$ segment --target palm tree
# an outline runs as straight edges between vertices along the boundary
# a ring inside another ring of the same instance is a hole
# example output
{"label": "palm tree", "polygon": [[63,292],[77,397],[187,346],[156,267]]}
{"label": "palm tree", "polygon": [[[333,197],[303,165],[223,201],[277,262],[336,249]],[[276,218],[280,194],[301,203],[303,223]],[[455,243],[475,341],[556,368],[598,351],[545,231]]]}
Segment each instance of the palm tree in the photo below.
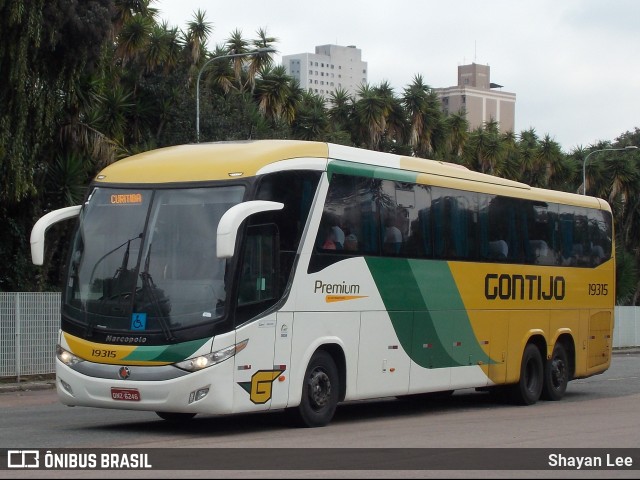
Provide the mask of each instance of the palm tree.
{"label": "palm tree", "polygon": [[430,143],[431,131],[428,131],[427,122],[427,117],[430,109],[428,98],[429,86],[424,84],[422,76],[418,74],[414,76],[411,84],[405,88],[402,101],[408,118],[408,131],[406,136],[408,143],[414,150],[418,156],[424,156],[430,149]]}
{"label": "palm tree", "polygon": [[383,103],[383,109],[384,127],[382,133],[381,139],[388,147],[379,149],[387,151],[399,149],[403,142],[403,138],[406,128],[405,112],[400,101],[395,95],[393,89],[387,81],[384,81],[376,88],[377,94]]}
{"label": "palm tree", "polygon": [[483,126],[478,127],[471,133],[463,155],[464,158],[463,163],[470,168],[485,173],[493,174],[499,169],[502,158],[503,150],[495,122],[488,122]]}
{"label": "palm tree", "polygon": [[170,71],[178,65],[182,48],[179,37],[177,28],[169,28],[165,20],[161,25],[154,24],[144,56],[147,73],[158,67],[162,67],[165,74]]}
{"label": "palm tree", "polygon": [[121,145],[125,145],[125,133],[128,129],[128,124],[127,119],[134,104],[132,101],[133,93],[130,91],[126,91],[124,85],[118,84],[117,85],[107,88],[100,94],[95,94],[99,102],[96,112],[96,117],[94,121],[97,126],[99,131],[103,133],[109,138]]}
{"label": "palm tree", "polygon": [[125,24],[132,20],[136,16],[140,16],[148,18],[154,18],[157,13],[157,9],[151,8],[149,5],[157,0],[114,0],[114,5],[113,26],[116,37],[120,32]]}
{"label": "palm tree", "polygon": [[354,99],[344,88],[340,87],[330,93],[328,102],[329,104],[328,111],[328,115],[331,121],[332,130],[335,132],[345,131],[346,132],[351,132],[351,123],[354,112]]}
{"label": "palm tree", "polygon": [[[269,52],[264,52],[249,56],[249,65],[247,71],[247,82],[250,88],[251,92],[253,92],[255,88],[256,77],[263,68],[272,66],[273,60]],[[273,44],[277,42],[277,38],[268,36],[266,29],[261,28],[257,32],[258,38],[252,42],[254,47],[256,50],[260,49],[273,48]]]}
{"label": "palm tree", "polygon": [[[232,33],[229,39],[224,43],[227,49],[229,54],[243,54],[249,52],[249,41],[243,38],[241,31],[236,29]],[[239,91],[244,91],[243,72],[243,68],[247,60],[246,57],[234,57],[232,61],[236,84]]]}
{"label": "palm tree", "polygon": [[254,97],[260,112],[274,124],[282,120],[289,124],[294,118],[297,105],[301,98],[301,91],[299,87],[287,73],[284,66],[280,65],[275,67],[266,67],[261,72],[254,91]]}
{"label": "palm tree", "polygon": [[520,171],[519,180],[529,184],[534,184],[534,180],[537,178],[538,166],[538,148],[539,140],[534,128],[531,128],[520,133],[520,141],[518,142],[518,146],[520,154]]}
{"label": "palm tree", "polygon": [[380,97],[377,89],[368,84],[364,84],[359,87],[357,94],[358,99],[355,104],[354,117],[356,140],[356,144],[365,146],[372,150],[376,150],[386,126],[385,113],[385,109],[386,105],[385,100]]}
{"label": "palm tree", "polygon": [[292,130],[295,137],[304,140],[324,140],[329,129],[329,119],[324,104],[324,98],[317,94],[305,91],[301,95],[301,101],[298,106],[295,118],[292,124]]}
{"label": "palm tree", "polygon": [[502,168],[500,174],[503,177],[518,181],[520,178],[520,153],[517,136],[513,131],[509,131],[502,134],[502,140],[504,151],[504,160],[502,163]]}
{"label": "palm tree", "polygon": [[446,127],[448,134],[448,152],[454,155],[459,163],[460,162],[464,149],[469,137],[469,123],[466,117],[466,113],[464,110],[456,113],[450,114],[446,117]]}
{"label": "palm tree", "polygon": [[[207,85],[211,88],[220,90],[225,94],[227,94],[233,90],[237,90],[237,86],[235,83],[235,77],[231,61],[220,61],[215,61],[210,63],[206,70]],[[217,46],[208,58],[222,57],[228,54],[225,47]],[[203,79],[205,78],[203,74]]]}
{"label": "palm tree", "polygon": [[552,140],[548,134],[546,134],[540,143],[538,157],[539,161],[544,169],[544,174],[540,186],[547,189],[555,175],[564,170],[563,165],[564,154],[562,153],[560,145],[556,142]]}
{"label": "palm tree", "polygon": [[143,15],[135,15],[126,21],[123,25],[117,40],[116,55],[122,59],[123,66],[126,66],[130,61],[135,60],[138,55],[146,48],[153,31],[154,25],[151,19]]}
{"label": "palm tree", "polygon": [[188,22],[188,27],[187,32],[185,35],[185,41],[190,53],[191,63],[194,65],[200,65],[201,61],[204,57],[206,52],[206,43],[210,34],[213,30],[211,23],[206,21],[206,12],[199,9],[193,14],[193,19]]}

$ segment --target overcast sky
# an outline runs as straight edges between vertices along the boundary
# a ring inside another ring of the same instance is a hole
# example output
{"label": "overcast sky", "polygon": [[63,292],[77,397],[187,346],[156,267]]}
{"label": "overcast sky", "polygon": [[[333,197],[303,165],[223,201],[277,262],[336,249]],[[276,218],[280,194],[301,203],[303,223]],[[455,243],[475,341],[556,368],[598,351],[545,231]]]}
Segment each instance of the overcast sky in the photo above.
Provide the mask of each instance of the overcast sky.
{"label": "overcast sky", "polygon": [[240,2],[201,0],[156,0],[151,4],[170,25],[184,29],[198,9],[203,10],[213,29],[209,49],[226,41],[234,30],[240,30],[245,38],[254,39],[260,27],[278,39],[276,61],[280,64],[282,55],[316,51],[314,46],[327,44],[354,45],[362,51],[362,60],[368,63],[368,80],[373,86],[387,80],[399,97],[416,74],[421,74],[428,85],[437,88],[457,85],[457,66],[474,62],[491,66],[491,81],[503,85],[503,91],[516,93],[515,132],[534,128],[541,139],[547,133],[568,153],[577,146],[587,147],[601,140],[613,140],[621,134],[640,126],[640,0],[421,0],[244,0]]}

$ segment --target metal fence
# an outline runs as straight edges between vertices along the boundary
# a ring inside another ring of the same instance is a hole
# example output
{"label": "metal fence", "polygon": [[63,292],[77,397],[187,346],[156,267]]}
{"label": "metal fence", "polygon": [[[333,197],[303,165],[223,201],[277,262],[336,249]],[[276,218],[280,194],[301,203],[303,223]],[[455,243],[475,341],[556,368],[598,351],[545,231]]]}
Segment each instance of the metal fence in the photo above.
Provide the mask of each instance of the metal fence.
{"label": "metal fence", "polygon": [[613,341],[614,348],[624,348],[640,346],[640,307],[629,307],[617,306],[615,312],[615,323]]}
{"label": "metal fence", "polygon": [[49,293],[40,293],[24,292],[10,293],[0,292],[0,377],[10,376],[20,378],[21,376],[53,373],[55,369],[55,349],[60,320],[61,294],[53,292]]}
{"label": "metal fence", "polygon": [[[29,292],[7,293],[0,292],[0,377],[17,377],[33,375],[55,373],[55,348],[60,321],[61,293],[33,293]],[[640,346],[640,307],[616,307],[613,348],[623,348]]]}

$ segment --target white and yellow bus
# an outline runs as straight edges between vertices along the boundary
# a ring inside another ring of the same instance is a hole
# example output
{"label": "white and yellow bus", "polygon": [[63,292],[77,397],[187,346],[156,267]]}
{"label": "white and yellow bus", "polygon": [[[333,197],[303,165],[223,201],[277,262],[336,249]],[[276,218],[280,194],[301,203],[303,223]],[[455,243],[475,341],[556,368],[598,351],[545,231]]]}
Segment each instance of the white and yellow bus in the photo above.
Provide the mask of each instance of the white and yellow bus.
{"label": "white and yellow bus", "polygon": [[339,402],[393,396],[403,397],[473,388],[506,391],[520,405],[562,398],[570,380],[602,373],[610,366],[614,307],[615,271],[611,209],[605,201],[595,198],[541,189],[440,162],[313,142],[264,140],[175,146],[135,155],[104,168],[93,181],[85,204],[48,213],[35,224],[31,237],[33,262],[42,263],[46,228],[57,221],[78,217],[63,294],[56,374],[58,395],[63,404],[157,412],[164,419],[179,420],[199,414],[223,414],[288,409],[307,427],[330,423]]}

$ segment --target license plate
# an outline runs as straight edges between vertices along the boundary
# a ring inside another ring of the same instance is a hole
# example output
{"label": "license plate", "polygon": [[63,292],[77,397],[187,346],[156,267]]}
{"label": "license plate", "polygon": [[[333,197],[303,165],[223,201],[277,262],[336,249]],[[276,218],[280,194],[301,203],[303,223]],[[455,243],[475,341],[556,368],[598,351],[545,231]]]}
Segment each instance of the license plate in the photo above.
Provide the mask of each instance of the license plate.
{"label": "license plate", "polygon": [[140,394],[137,389],[115,388],[111,388],[111,396],[113,400],[122,401],[140,401]]}

